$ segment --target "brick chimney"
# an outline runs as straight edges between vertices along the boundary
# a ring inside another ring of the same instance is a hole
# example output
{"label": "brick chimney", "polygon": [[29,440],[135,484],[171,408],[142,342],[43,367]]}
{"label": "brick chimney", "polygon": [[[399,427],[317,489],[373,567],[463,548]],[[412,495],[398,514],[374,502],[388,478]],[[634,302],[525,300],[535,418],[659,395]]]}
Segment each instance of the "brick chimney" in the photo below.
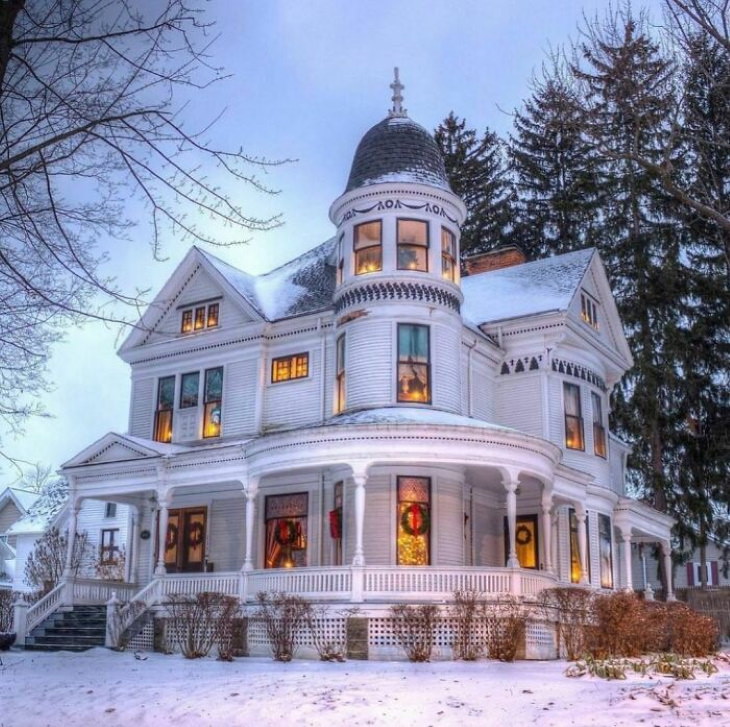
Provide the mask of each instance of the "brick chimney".
{"label": "brick chimney", "polygon": [[467,276],[507,267],[523,264],[527,261],[525,254],[517,245],[506,245],[487,252],[479,253],[471,255],[465,258],[462,265],[462,275]]}

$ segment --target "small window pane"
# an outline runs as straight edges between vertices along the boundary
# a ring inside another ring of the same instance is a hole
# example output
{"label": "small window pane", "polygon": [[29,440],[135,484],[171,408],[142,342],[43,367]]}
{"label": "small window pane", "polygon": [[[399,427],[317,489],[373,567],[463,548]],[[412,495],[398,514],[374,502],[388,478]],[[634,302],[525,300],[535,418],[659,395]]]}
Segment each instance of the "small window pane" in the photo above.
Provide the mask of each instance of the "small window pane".
{"label": "small window pane", "polygon": [[193,373],[183,374],[181,378],[180,408],[186,408],[198,406],[199,379],[199,371]]}
{"label": "small window pane", "polygon": [[362,248],[380,244],[382,239],[382,224],[380,220],[359,224],[354,227],[354,249],[358,250]]}
{"label": "small window pane", "polygon": [[408,270],[427,271],[428,267],[427,255],[428,247],[428,224],[423,221],[398,219],[397,224],[397,265],[398,269]]}
{"label": "small window pane", "polygon": [[218,325],[219,315],[219,303],[213,303],[208,306],[207,327],[215,327]]}
{"label": "small window pane", "polygon": [[382,269],[382,225],[381,220],[355,225],[354,230],[355,273],[360,274],[379,271]]}
{"label": "small window pane", "polygon": [[306,378],[308,375],[308,353],[301,353],[289,356],[276,358],[272,360],[272,368],[271,379],[273,383],[291,380],[291,379]]}
{"label": "small window pane", "polygon": [[407,244],[424,246],[428,246],[428,226],[427,222],[415,220],[405,220],[399,219],[397,222],[397,240],[399,244]]}
{"label": "small window pane", "polygon": [[172,409],[174,404],[175,376],[170,376],[161,378],[160,379],[158,385],[158,402],[157,409],[160,410]]}
{"label": "small window pane", "polygon": [[205,324],[205,318],[206,308],[203,306],[195,309],[195,316],[194,329],[197,330],[204,328]]}
{"label": "small window pane", "polygon": [[223,367],[217,367],[219,368],[210,369],[205,372],[205,402],[222,399]]}
{"label": "small window pane", "polygon": [[181,332],[186,333],[192,331],[193,327],[193,313],[192,309],[183,311],[182,315]]}

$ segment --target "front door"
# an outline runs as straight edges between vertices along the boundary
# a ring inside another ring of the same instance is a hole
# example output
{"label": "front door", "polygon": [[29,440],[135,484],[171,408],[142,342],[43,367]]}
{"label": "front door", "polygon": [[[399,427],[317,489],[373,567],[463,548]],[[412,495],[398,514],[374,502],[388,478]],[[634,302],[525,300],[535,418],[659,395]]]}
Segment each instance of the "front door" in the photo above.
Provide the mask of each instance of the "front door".
{"label": "front door", "polygon": [[207,509],[202,507],[169,510],[167,536],[165,540],[165,564],[168,573],[185,572],[202,572],[204,569],[207,526]]}
{"label": "front door", "polygon": [[[538,520],[537,515],[518,515],[516,519],[515,542],[515,548],[520,567],[537,569],[539,565],[538,554]],[[505,563],[506,563],[509,553],[508,526],[507,519],[505,516],[504,521]]]}

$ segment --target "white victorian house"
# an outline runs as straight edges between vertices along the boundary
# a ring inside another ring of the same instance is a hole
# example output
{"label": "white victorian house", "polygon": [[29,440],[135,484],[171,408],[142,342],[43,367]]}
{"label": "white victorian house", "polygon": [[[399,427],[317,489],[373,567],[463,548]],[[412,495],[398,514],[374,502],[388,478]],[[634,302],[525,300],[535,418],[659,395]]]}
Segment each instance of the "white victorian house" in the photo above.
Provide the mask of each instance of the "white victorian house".
{"label": "white victorian house", "polygon": [[[287,591],[321,602],[360,605],[367,616],[398,602],[449,601],[455,589],[472,588],[490,595],[513,594],[529,599],[554,584],[578,584],[599,589],[631,588],[631,543],[659,542],[668,561],[671,519],[624,495],[625,446],[608,431],[609,393],[632,362],[601,259],[590,249],[528,263],[511,248],[470,259],[468,277],[459,275],[459,238],[466,207],[449,187],[443,161],[432,135],[404,114],[398,84],[389,116],[366,132],[355,153],[345,189],[329,208],[334,237],[265,276],[252,276],[199,249],[190,250],[118,352],[131,369],[132,388],[128,434],[108,433],[62,466],[71,486],[71,519],[87,499],[129,505],[132,515],[127,546],[129,583],[115,587],[119,594],[157,607],[171,593],[218,591],[240,596],[244,609],[259,591]],[[83,601],[89,595],[69,581],[28,616],[28,629],[60,604]]]}

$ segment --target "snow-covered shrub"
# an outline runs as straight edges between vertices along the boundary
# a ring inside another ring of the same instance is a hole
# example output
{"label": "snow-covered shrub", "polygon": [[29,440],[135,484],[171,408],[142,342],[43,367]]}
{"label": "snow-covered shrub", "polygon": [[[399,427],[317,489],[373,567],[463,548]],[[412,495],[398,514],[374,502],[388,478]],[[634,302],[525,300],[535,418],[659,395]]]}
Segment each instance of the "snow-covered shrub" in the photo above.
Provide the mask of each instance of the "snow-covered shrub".
{"label": "snow-covered shrub", "polygon": [[274,660],[287,662],[292,660],[296,652],[299,635],[307,625],[312,615],[312,604],[304,598],[282,592],[260,592],[256,595],[258,606],[253,618],[261,619],[264,625]]}
{"label": "snow-covered shrub", "polygon": [[400,604],[391,607],[390,613],[392,620],[394,633],[398,642],[405,652],[409,660],[415,662],[424,662],[430,660],[433,648],[437,623],[439,614],[438,607],[432,604],[416,605],[408,605]]}

